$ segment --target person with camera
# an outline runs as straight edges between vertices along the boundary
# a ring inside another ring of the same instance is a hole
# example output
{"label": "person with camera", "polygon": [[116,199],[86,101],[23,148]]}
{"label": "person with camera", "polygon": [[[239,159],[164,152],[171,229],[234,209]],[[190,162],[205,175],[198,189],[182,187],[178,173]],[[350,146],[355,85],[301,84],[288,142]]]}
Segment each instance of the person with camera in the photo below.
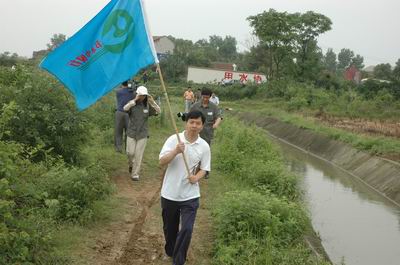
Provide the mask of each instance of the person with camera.
{"label": "person with camera", "polygon": [[217,129],[222,120],[221,117],[220,112],[217,105],[211,102],[210,100],[212,93],[211,89],[204,87],[201,91],[201,100],[192,105],[190,111],[196,110],[200,111],[205,116],[206,120],[203,128],[201,132],[200,131],[200,135],[211,147],[211,143],[214,135],[214,130]]}
{"label": "person with camera", "polygon": [[[174,265],[181,265],[185,264],[188,250],[192,236],[197,210],[199,206],[200,191],[199,180],[205,176],[206,172],[210,171],[211,154],[209,145],[199,135],[205,121],[204,115],[199,111],[190,111],[186,116],[185,131],[179,134],[180,142],[175,134],[171,136],[165,142],[159,155],[159,161],[161,166],[167,166],[164,177],[161,192],[161,203],[163,224],[163,228],[165,239],[165,251],[167,256],[171,257]],[[190,173],[186,171],[183,155],[186,157]]]}
{"label": "person with camera", "polygon": [[127,103],[123,108],[129,115],[129,123],[127,133],[127,146],[126,150],[129,162],[129,171],[133,180],[138,182],[139,178],[139,174],[143,155],[149,134],[148,129],[148,117],[157,115],[161,112],[160,108],[149,94],[147,88],[143,86],[139,86],[136,91],[136,97]]}
{"label": "person with camera", "polygon": [[[222,120],[221,116],[221,112],[219,111],[218,106],[210,101],[212,93],[211,89],[204,87],[201,91],[201,100],[192,105],[190,111],[200,111],[205,117],[205,123],[203,128],[200,133],[200,137],[204,139],[211,147],[211,143],[214,136],[214,130],[218,128]],[[209,178],[209,171],[204,178]]]}
{"label": "person with camera", "polygon": [[129,121],[129,115],[125,112],[123,108],[129,101],[133,99],[134,95],[131,85],[127,80],[122,83],[120,88],[116,89],[116,95],[117,107],[115,111],[115,122],[114,141],[115,151],[122,153],[123,147],[123,141],[126,147],[127,130]]}

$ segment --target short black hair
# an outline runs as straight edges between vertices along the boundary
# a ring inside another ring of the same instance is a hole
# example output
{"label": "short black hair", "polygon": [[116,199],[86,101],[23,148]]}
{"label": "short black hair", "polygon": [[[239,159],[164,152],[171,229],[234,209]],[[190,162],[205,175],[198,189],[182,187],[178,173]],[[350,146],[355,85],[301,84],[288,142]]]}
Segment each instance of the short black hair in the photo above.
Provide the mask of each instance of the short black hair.
{"label": "short black hair", "polygon": [[128,86],[128,81],[130,80],[127,80],[123,82],[122,85],[124,86]]}
{"label": "short black hair", "polygon": [[196,119],[201,118],[202,122],[203,125],[205,122],[205,117],[202,112],[197,110],[194,110],[189,112],[185,115],[185,119],[187,123],[189,119]]}
{"label": "short black hair", "polygon": [[203,87],[201,91],[201,95],[206,95],[211,96],[212,94],[212,90],[206,87]]}

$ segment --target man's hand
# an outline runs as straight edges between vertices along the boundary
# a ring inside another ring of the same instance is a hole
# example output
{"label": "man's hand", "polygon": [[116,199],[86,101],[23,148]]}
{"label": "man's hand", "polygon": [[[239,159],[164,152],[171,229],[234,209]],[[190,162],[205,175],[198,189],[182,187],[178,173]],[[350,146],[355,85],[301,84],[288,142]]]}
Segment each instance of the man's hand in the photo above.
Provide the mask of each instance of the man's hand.
{"label": "man's hand", "polygon": [[215,122],[212,127],[214,130],[218,128],[218,126]]}
{"label": "man's hand", "polygon": [[195,184],[199,181],[199,177],[195,175],[190,175],[188,178],[188,179],[191,184]]}
{"label": "man's hand", "polygon": [[185,148],[185,144],[183,142],[179,142],[176,146],[175,151],[177,154],[182,153],[184,152]]}

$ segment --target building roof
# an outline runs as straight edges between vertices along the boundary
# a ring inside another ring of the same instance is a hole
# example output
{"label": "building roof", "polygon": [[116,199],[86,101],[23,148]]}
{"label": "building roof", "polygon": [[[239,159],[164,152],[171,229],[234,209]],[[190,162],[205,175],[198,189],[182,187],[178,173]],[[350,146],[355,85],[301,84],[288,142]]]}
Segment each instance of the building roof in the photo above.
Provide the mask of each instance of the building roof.
{"label": "building roof", "polygon": [[363,71],[371,73],[374,71],[375,66],[371,65],[366,67],[363,69]]}
{"label": "building roof", "polygon": [[169,36],[153,36],[153,41],[156,42],[163,38],[166,38],[170,40],[168,37]]}

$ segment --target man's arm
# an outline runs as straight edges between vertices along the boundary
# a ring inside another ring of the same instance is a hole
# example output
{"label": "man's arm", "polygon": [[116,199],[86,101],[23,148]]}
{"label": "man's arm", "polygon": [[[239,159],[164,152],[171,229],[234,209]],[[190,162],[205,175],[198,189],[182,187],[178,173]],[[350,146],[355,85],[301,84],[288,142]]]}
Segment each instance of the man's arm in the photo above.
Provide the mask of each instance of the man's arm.
{"label": "man's arm", "polygon": [[127,112],[128,111],[134,106],[136,105],[136,100],[138,99],[139,95],[136,95],[135,99],[134,99],[130,101],[125,105],[124,105],[123,109],[125,109],[123,110]]}
{"label": "man's arm", "polygon": [[189,176],[189,178],[188,178],[190,183],[193,184],[197,183],[199,180],[205,176],[207,171],[203,170],[199,170],[197,174]]}
{"label": "man's arm", "polygon": [[221,122],[222,121],[221,117],[218,117],[213,125],[213,129],[217,129]]}
{"label": "man's arm", "polygon": [[153,97],[149,95],[148,98],[149,107],[151,108],[150,115],[150,116],[154,116],[159,114],[161,113],[161,109],[160,108],[153,98]]}
{"label": "man's arm", "polygon": [[181,142],[176,145],[175,149],[174,149],[167,153],[159,159],[159,164],[162,166],[164,166],[168,164],[179,154],[184,152],[185,147],[184,143]]}

